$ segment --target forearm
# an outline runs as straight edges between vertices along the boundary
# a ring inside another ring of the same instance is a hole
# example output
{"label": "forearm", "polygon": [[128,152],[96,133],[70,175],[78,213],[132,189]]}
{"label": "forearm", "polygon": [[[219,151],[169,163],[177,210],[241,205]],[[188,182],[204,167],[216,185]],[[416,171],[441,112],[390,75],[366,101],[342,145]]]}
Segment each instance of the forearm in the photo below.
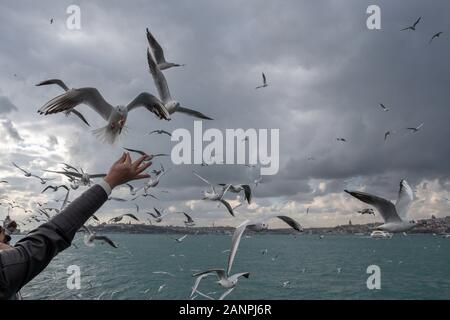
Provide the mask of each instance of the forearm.
{"label": "forearm", "polygon": [[69,247],[76,233],[81,227],[104,203],[108,197],[107,191],[102,187],[98,185],[94,185],[75,200],[65,209],[46,223],[33,230],[25,237],[16,243],[13,249],[4,250],[0,252],[0,298],[6,299],[17,291],[41,272],[58,253]]}

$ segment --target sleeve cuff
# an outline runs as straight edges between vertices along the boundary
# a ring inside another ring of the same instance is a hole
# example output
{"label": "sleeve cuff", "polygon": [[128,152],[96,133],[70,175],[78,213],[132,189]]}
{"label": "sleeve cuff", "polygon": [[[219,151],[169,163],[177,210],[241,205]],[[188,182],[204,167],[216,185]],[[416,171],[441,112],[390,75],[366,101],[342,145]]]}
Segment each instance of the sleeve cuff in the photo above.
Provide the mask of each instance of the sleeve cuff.
{"label": "sleeve cuff", "polygon": [[103,188],[107,195],[109,197],[112,191],[111,186],[103,179],[101,179],[97,184]]}

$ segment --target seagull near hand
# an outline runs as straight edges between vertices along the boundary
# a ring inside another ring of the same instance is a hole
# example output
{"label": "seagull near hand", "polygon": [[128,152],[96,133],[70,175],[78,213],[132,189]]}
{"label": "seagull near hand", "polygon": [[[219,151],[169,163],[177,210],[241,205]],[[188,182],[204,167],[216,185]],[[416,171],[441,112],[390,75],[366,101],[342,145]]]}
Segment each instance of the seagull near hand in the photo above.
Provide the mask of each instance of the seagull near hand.
{"label": "seagull near hand", "polygon": [[60,188],[66,189],[66,191],[69,191],[69,188],[65,185],[53,186],[49,185],[51,186],[47,186],[41,193],[43,193],[49,189],[52,189],[55,193]]}
{"label": "seagull near hand", "polygon": [[415,133],[417,132],[423,127],[424,123],[420,124],[420,125],[416,127],[411,127],[405,129],[412,131],[410,132]]}
{"label": "seagull near hand", "polygon": [[157,90],[166,110],[171,114],[177,112],[184,113],[197,118],[208,120],[212,120],[213,119],[195,110],[187,108],[181,106],[179,102],[172,99],[166,79],[164,75],[158,67],[156,63],[149,50],[147,50],[147,59],[149,67],[150,72],[153,78]]}
{"label": "seagull near hand", "polygon": [[390,201],[380,197],[363,192],[355,191],[345,191],[354,197],[367,204],[371,205],[377,209],[382,217],[385,223],[375,228],[377,229],[390,232],[403,232],[411,229],[416,225],[416,221],[408,219],[408,212],[413,200],[413,192],[411,188],[405,180],[401,180],[400,185],[397,202],[394,204]]}
{"label": "seagull near hand", "polygon": [[254,89],[257,89],[264,88],[268,86],[265,74],[263,72],[262,74],[263,84],[259,86],[258,86]]}
{"label": "seagull near hand", "polygon": [[130,152],[133,152],[141,155],[142,156],[146,156],[145,161],[151,161],[153,158],[161,156],[169,156],[169,154],[155,154],[149,155],[143,151],[135,149],[123,148],[126,150]]}
{"label": "seagull near hand", "polygon": [[87,186],[91,184],[91,179],[98,178],[102,178],[106,176],[106,174],[94,174],[82,173],[66,171],[60,171],[44,170],[44,171],[53,173],[62,174],[73,179],[79,179],[79,182],[84,185]]}
{"label": "seagull near hand", "polygon": [[144,92],[140,94],[131,102],[126,106],[121,105],[114,107],[106,101],[97,89],[92,87],[85,87],[71,89],[47,102],[44,106],[39,109],[38,113],[46,115],[72,110],[79,105],[86,104],[99,114],[108,123],[105,127],[95,130],[94,133],[103,140],[111,144],[114,143],[117,138],[121,133],[125,125],[127,118],[129,112],[139,107],[144,107],[149,111],[153,113],[160,119],[170,120],[170,116],[168,111],[160,100],[151,94]]}
{"label": "seagull near hand", "polygon": [[156,61],[157,65],[157,66],[160,70],[164,70],[172,67],[176,67],[185,66],[185,64],[180,64],[168,62],[165,59],[163,49],[151,33],[147,27],[146,29],[146,33],[148,42]]}
{"label": "seagull near hand", "polygon": [[407,27],[403,29],[401,29],[401,31],[408,30],[410,30],[415,31],[416,29],[417,24],[419,23],[422,17],[419,17],[414,23],[412,26]]}
{"label": "seagull near hand", "polygon": [[219,202],[223,204],[227,209],[230,214],[234,217],[234,213],[233,209],[229,203],[225,200],[223,198],[225,194],[228,190],[230,187],[230,185],[225,185],[220,192],[216,192],[216,191],[213,185],[207,180],[194,171],[193,170],[194,175],[195,175],[200,179],[206,183],[211,187],[211,191],[203,191],[204,198],[202,200],[218,201]]}

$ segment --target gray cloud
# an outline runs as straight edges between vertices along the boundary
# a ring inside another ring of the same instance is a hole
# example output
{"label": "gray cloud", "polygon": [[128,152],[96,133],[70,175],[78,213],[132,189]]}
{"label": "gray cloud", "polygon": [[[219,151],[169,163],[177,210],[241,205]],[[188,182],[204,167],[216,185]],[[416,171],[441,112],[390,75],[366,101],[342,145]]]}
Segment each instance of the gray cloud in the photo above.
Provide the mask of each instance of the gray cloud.
{"label": "gray cloud", "polygon": [[19,109],[5,96],[0,96],[0,115],[9,113],[13,111],[17,111]]}
{"label": "gray cloud", "polygon": [[[157,93],[147,69],[145,58],[146,45],[145,28],[149,27],[165,49],[167,60],[186,63],[186,67],[165,71],[172,95],[187,106],[193,106],[216,120],[204,123],[204,128],[280,128],[280,171],[255,189],[255,202],[271,211],[271,205],[291,199],[297,201],[298,208],[324,200],[319,212],[350,211],[340,202],[343,188],[362,188],[389,197],[396,195],[399,179],[406,178],[415,186],[425,180],[436,180],[448,192],[450,144],[444,139],[450,135],[450,116],[448,83],[450,42],[445,36],[428,45],[429,36],[438,31],[450,32],[450,22],[446,17],[450,4],[443,1],[430,5],[418,0],[407,2],[378,1],[382,11],[382,31],[368,31],[365,24],[368,1],[352,0],[344,3],[332,1],[241,1],[213,2],[204,0],[195,2],[139,1],[128,3],[120,1],[79,1],[82,13],[82,31],[70,31],[65,28],[65,10],[71,1],[11,2],[1,4],[0,21],[2,39],[0,87],[21,109],[10,117],[30,145],[27,149],[1,155],[2,166],[30,151],[36,158],[32,168],[39,171],[39,163],[55,167],[62,159],[91,172],[105,172],[110,163],[120,155],[123,146],[156,152],[170,152],[173,145],[166,136],[146,136],[147,132],[159,128],[171,131],[181,127],[192,131],[194,119],[178,114],[169,122],[158,121],[145,110],[132,111],[127,121],[128,131],[115,146],[103,145],[89,131],[104,125],[103,120],[85,105],[78,108],[93,126],[89,129],[76,118],[60,115],[40,116],[35,111],[47,101],[62,92],[59,87],[35,87],[36,82],[55,77],[63,79],[69,87],[96,86],[112,105],[125,104],[142,91]],[[253,182],[258,173],[242,166],[175,166],[166,158],[162,162],[170,171],[161,182],[161,188],[172,191],[170,195],[161,196],[161,206],[185,206],[189,200],[200,199],[204,184],[192,175],[193,168],[214,182]],[[267,74],[269,87],[259,91],[254,91],[263,70]],[[419,17],[423,18],[416,32],[398,31]],[[424,122],[421,132],[412,135],[404,129]],[[196,208],[200,217],[215,205],[208,203]],[[384,136],[386,130],[396,130],[396,134],[385,143]],[[382,112],[378,105],[385,103],[392,111]],[[348,143],[337,143],[336,137],[346,137]],[[140,205],[151,207],[153,203],[143,199]],[[57,137],[58,145],[46,139],[50,136]],[[55,24],[49,25],[49,17],[55,17]],[[340,223],[348,222],[346,215]]]}

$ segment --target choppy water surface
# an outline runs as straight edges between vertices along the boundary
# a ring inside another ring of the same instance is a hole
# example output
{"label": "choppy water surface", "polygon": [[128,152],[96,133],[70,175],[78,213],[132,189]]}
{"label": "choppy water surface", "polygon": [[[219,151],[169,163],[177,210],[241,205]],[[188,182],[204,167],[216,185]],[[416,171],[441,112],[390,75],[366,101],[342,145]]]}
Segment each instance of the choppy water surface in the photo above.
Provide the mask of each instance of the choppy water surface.
{"label": "choppy water surface", "polygon": [[[290,236],[280,235],[256,235],[249,237],[243,237],[232,272],[251,272],[250,279],[242,279],[236,288],[226,299],[450,299],[450,239],[428,235],[396,236],[389,240],[377,240],[361,236],[325,236],[323,240],[313,235]],[[116,249],[98,243],[94,248],[85,247],[80,236],[75,242],[79,249],[72,247],[60,254],[47,269],[22,290],[24,299],[188,299],[193,282],[192,272],[209,268],[225,268],[229,252],[221,253],[230,247],[230,236],[208,235],[188,236],[184,242],[178,244],[166,235],[147,235],[113,234],[109,236],[121,247]],[[366,270],[369,265],[378,265],[381,269],[381,290],[368,290],[366,284],[367,277]],[[81,272],[81,290],[67,290],[68,265],[79,265]],[[210,276],[199,285],[202,292],[218,297],[223,291]],[[158,274],[154,271],[166,271],[173,275]],[[283,287],[285,281],[291,281],[287,286]],[[263,249],[267,249],[267,254],[262,254]]]}

